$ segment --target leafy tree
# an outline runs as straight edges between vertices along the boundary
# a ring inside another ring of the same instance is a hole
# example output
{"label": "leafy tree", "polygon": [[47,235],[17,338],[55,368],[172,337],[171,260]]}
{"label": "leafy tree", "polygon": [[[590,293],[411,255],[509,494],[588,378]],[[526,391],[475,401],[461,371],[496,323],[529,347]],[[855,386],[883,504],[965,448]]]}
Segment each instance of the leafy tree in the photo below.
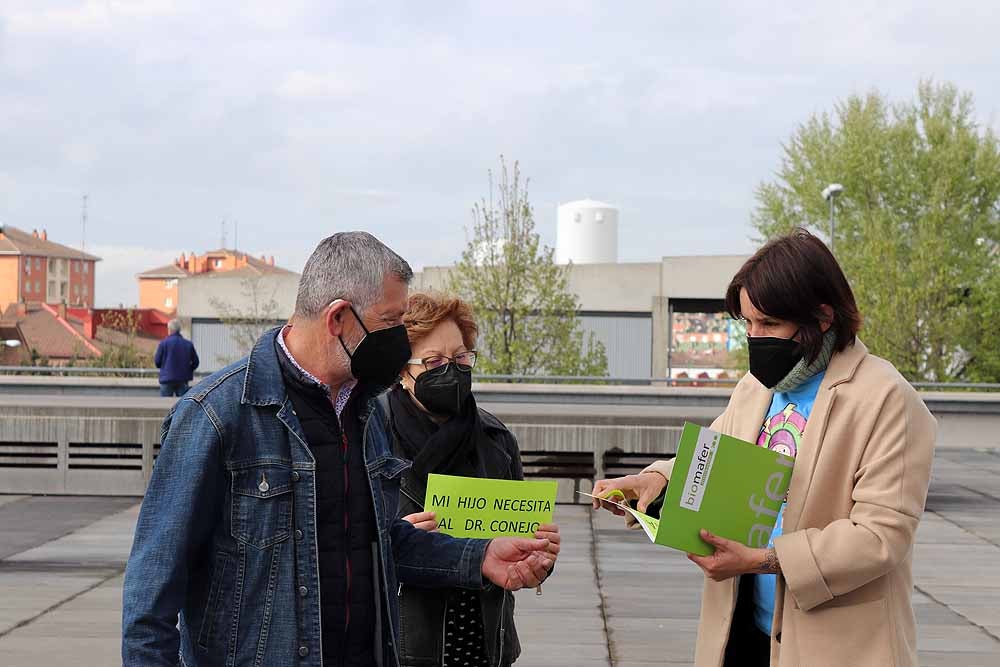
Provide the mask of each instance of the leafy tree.
{"label": "leafy tree", "polygon": [[999,325],[996,297],[1000,268],[995,250],[1000,230],[1000,145],[992,130],[977,126],[971,95],[961,94],[953,85],[921,82],[914,100],[894,105],[878,92],[852,96],[836,105],[833,112],[814,116],[797,129],[786,146],[776,180],[759,185],[753,224],[766,240],[798,226],[813,226],[828,235],[828,205],[819,194],[831,182],[843,183],[845,190],[836,200],[835,252],[853,286],[866,321],[863,338],[873,352],[889,359],[911,380],[941,381],[1000,378],[996,334],[984,332]]}
{"label": "leafy tree", "polygon": [[139,334],[141,315],[136,310],[129,309],[119,312],[111,312],[105,315],[101,324],[104,328],[114,332],[107,341],[101,357],[89,360],[85,365],[96,367],[115,368],[149,368],[153,366],[153,357],[147,352],[143,352],[138,346],[136,340]]}
{"label": "leafy tree", "polygon": [[568,290],[568,267],[555,264],[553,249],[542,244],[536,231],[532,208],[528,200],[527,181],[523,182],[517,161],[510,172],[501,155],[499,182],[494,182],[493,171],[489,176],[489,195],[474,206],[471,239],[450,277],[449,290],[463,296],[474,308],[480,330],[481,361],[478,369],[485,374],[603,376],[607,374],[607,357],[603,344],[592,334],[585,334],[576,313],[579,309],[578,299]]}
{"label": "leafy tree", "polygon": [[220,355],[217,361],[225,365],[233,362],[249,353],[261,335],[281,321],[279,304],[276,298],[278,286],[269,282],[261,275],[246,277],[240,281],[244,306],[238,307],[216,297],[210,298],[210,304],[218,312],[220,320],[226,327],[239,352],[237,356],[231,358]]}

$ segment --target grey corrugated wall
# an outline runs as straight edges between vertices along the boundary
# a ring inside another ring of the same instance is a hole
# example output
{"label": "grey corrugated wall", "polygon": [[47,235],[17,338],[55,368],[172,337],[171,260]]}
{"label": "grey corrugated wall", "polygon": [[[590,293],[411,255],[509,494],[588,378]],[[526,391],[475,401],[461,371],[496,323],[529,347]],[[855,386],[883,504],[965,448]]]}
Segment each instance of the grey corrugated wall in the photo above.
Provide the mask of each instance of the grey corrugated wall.
{"label": "grey corrugated wall", "polygon": [[593,333],[597,339],[604,344],[608,359],[610,377],[650,377],[652,372],[652,316],[597,315],[589,314],[578,316],[584,331]]}
{"label": "grey corrugated wall", "polygon": [[[231,334],[231,326],[218,321],[202,320],[194,320],[191,325],[191,339],[199,356],[201,364],[198,371],[212,372],[220,369],[232,362],[246,356],[250,350],[242,348],[233,338]],[[261,329],[266,329],[283,324],[285,321],[277,321],[272,324],[263,325]]]}

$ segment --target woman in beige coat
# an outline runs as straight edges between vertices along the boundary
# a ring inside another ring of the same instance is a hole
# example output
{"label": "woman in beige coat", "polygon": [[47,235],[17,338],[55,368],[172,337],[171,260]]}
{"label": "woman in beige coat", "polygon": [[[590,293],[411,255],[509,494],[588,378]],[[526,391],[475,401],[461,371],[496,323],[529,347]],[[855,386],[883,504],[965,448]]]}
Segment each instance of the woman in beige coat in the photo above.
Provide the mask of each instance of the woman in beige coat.
{"label": "woman in beige coat", "polygon": [[[770,546],[759,550],[703,532],[702,538],[716,548],[712,557],[689,556],[706,574],[695,658],[697,667],[760,665],[819,667],[902,666],[917,665],[916,626],[912,606],[912,543],[926,500],[937,425],[916,392],[889,362],[871,355],[856,336],[861,320],[853,294],[836,260],[823,243],[802,229],[764,245],[735,275],[727,292],[727,310],[747,323],[751,372],[739,382],[724,413],[712,424],[713,429],[796,457],[791,485]],[[671,476],[673,461],[658,461],[638,475],[597,482],[595,496],[619,488],[643,510],[661,494]]]}

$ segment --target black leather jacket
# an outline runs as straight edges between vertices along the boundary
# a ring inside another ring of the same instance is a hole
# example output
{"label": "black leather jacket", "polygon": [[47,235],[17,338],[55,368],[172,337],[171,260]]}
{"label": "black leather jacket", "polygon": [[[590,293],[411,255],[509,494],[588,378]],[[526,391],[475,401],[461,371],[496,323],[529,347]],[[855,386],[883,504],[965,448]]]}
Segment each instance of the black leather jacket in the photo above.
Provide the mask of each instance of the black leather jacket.
{"label": "black leather jacket", "polygon": [[[399,585],[400,629],[399,647],[401,667],[428,667],[442,665],[446,603],[453,589],[433,589]],[[515,602],[513,594],[489,583],[487,588],[480,593],[483,625],[490,664],[499,667],[507,667],[517,659],[521,650],[513,619]],[[477,444],[480,464],[480,476],[487,478],[521,480],[524,476],[516,438],[494,415],[479,409],[484,433]],[[398,517],[422,511],[425,486],[416,480],[413,472],[407,471],[402,478]],[[396,455],[405,458],[397,439],[393,437],[393,448]],[[385,395],[379,399],[388,404]]]}

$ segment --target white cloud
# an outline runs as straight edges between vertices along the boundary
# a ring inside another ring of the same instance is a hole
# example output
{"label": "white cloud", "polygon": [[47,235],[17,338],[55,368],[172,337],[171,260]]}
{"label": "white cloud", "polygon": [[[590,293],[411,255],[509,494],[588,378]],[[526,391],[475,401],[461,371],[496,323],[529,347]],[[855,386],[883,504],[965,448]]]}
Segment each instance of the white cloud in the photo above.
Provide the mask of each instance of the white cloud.
{"label": "white cloud", "polygon": [[281,97],[299,100],[341,98],[345,98],[361,92],[362,88],[354,81],[340,74],[312,72],[297,70],[288,74],[277,87],[276,92]]}
{"label": "white cloud", "polygon": [[82,33],[108,31],[115,27],[117,21],[156,18],[172,14],[178,10],[178,3],[170,0],[90,0],[67,7],[49,8],[40,7],[38,2],[23,3],[23,9],[12,12],[9,16],[9,24],[13,32],[69,32]]}

